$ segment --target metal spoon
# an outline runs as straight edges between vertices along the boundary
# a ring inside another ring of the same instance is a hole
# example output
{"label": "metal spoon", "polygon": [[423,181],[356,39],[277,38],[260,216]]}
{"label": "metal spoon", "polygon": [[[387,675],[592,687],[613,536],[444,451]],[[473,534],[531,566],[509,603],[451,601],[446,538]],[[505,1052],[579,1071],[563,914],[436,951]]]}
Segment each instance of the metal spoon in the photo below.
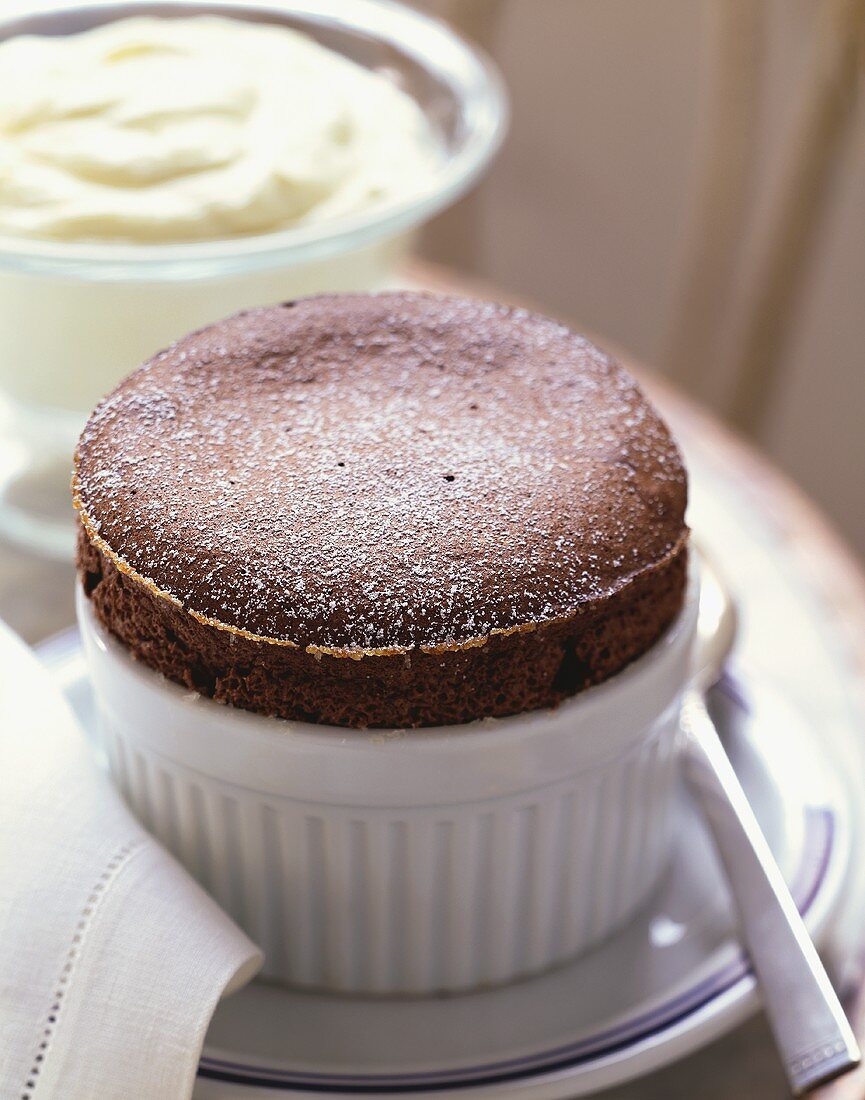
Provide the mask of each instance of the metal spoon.
{"label": "metal spoon", "polygon": [[684,764],[685,779],[708,825],[727,878],[737,911],[741,933],[760,985],[764,1007],[794,1095],[799,1095],[857,1066],[861,1056],[851,1028],[718,735],[704,702],[704,692],[718,679],[736,634],[736,615],[730,596],[715,570],[701,550],[701,586],[698,639],[693,682],[683,704],[682,723],[687,736]]}

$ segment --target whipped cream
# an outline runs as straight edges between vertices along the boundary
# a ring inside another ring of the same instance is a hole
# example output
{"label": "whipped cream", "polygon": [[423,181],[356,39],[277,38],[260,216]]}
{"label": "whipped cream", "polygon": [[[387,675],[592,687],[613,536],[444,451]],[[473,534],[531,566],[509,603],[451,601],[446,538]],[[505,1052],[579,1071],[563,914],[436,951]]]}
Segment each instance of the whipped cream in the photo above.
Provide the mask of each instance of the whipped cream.
{"label": "whipped cream", "polygon": [[268,233],[359,211],[421,191],[439,162],[440,148],[418,104],[383,75],[371,72],[288,28],[217,17],[130,18],[74,35],[55,37],[21,36],[0,44],[0,235],[74,241],[173,243]]}

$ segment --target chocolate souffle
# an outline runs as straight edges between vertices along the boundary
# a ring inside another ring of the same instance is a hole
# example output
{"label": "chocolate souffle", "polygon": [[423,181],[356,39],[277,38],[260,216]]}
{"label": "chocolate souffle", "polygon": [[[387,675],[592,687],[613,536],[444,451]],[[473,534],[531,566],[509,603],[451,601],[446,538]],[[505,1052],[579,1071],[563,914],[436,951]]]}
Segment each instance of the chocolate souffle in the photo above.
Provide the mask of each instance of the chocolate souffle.
{"label": "chocolate souffle", "polygon": [[99,622],[144,665],[204,695],[264,715],[350,727],[409,727],[451,724],[552,706],[616,673],[652,646],[682,607],[687,567],[686,473],[671,434],[626,371],[591,343],[550,319],[495,304],[406,293],[372,296],[326,296],[240,314],[186,337],[135,371],[97,407],[79,441],[73,487],[80,521],[78,560],[82,583]]}

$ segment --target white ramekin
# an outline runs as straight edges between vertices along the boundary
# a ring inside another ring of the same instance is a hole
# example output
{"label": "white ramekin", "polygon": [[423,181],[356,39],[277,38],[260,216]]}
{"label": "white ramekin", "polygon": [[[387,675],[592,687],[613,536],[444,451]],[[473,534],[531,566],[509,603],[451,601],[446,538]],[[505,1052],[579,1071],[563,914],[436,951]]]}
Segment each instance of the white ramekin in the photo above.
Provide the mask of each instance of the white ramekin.
{"label": "white ramekin", "polygon": [[78,592],[78,615],[97,701],[101,733],[115,780],[135,813],[265,951],[265,975],[289,983],[343,992],[416,994],[470,989],[538,972],[579,954],[624,923],[657,883],[669,851],[680,738],[678,718],[696,628],[697,584],[692,578],[682,613],[652,650],[612,679],[551,710],[458,726],[410,731],[357,731],[270,719],[216,704],[182,689],[131,659],[126,650],[97,624],[86,596]]}

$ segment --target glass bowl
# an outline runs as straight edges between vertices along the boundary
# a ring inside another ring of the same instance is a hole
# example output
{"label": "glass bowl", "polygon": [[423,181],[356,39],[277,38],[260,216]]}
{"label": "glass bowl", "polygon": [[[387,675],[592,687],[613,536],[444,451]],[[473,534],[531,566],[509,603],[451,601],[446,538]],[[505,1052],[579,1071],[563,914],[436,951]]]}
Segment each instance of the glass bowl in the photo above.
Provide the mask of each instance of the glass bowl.
{"label": "glass bowl", "polygon": [[0,237],[0,530],[7,537],[60,559],[72,554],[72,518],[68,487],[72,448],[88,411],[130,370],[181,335],[239,309],[326,291],[367,291],[393,285],[415,229],[460,197],[484,170],[502,142],[507,123],[507,102],[501,79],[490,60],[441,21],[388,0],[284,0],[268,4],[184,0],[81,4],[62,0],[41,8],[21,3],[3,6],[0,39],[28,33],[65,35],[136,14],[171,18],[210,14],[291,26],[367,68],[386,75],[419,102],[444,153],[423,187],[409,197],[326,222],[256,236],[191,243],[152,245],[60,242]]}

